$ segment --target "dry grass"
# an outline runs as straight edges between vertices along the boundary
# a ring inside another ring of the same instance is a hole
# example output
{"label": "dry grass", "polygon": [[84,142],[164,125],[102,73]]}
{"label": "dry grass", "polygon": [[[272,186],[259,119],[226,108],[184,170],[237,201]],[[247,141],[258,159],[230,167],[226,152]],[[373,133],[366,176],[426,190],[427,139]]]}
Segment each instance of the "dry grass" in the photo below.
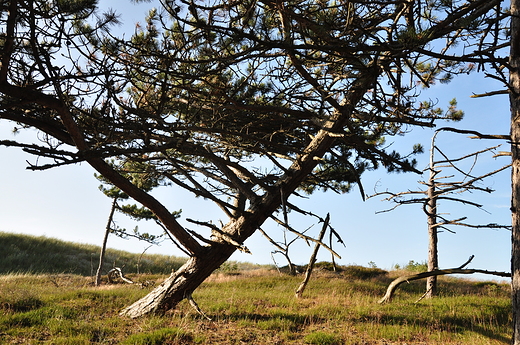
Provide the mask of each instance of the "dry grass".
{"label": "dry grass", "polygon": [[[303,298],[295,299],[294,292],[303,277],[279,274],[276,270],[259,269],[237,272],[218,272],[209,278],[194,294],[194,298],[213,321],[205,320],[183,301],[177,309],[162,317],[153,316],[132,320],[118,317],[119,310],[147,293],[151,289],[127,284],[103,285],[99,288],[91,286],[92,278],[70,275],[12,275],[0,277],[0,343],[11,344],[293,344],[362,344],[366,345],[393,344],[473,344],[509,344],[510,305],[508,285],[456,279],[440,279],[440,298],[413,303],[423,292],[423,282],[409,284],[397,292],[394,302],[387,305],[377,304],[391,278],[384,274],[362,279],[358,275],[370,275],[370,268],[354,268],[348,274],[317,271],[311,280]],[[134,280],[159,282],[164,276],[134,276]]]}

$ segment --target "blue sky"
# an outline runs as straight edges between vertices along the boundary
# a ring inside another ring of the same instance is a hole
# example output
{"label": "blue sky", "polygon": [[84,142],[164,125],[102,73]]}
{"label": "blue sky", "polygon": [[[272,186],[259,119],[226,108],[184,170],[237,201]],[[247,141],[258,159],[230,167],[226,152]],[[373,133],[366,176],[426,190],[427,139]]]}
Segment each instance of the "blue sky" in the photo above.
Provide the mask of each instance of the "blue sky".
{"label": "blue sky", "polygon": [[[110,200],[98,190],[99,182],[93,177],[94,171],[86,164],[62,167],[45,171],[26,171],[26,160],[34,162],[35,158],[16,149],[0,147],[0,231],[41,235],[84,243],[100,244],[110,207]],[[376,197],[363,202],[356,187],[351,193],[340,195],[333,193],[318,193],[305,200],[292,197],[291,201],[308,208],[323,217],[330,211],[332,225],[339,231],[347,247],[335,246],[341,256],[339,263],[365,265],[374,261],[378,267],[390,268],[397,264],[406,264],[409,260],[424,261],[427,256],[426,218],[418,205],[402,206],[392,212],[375,214],[393,205]],[[482,99],[469,99],[470,93],[489,91],[497,88],[477,74],[459,78],[448,85],[435,86],[427,92],[429,97],[439,99],[439,104],[446,104],[451,98],[457,97],[460,108],[466,112],[464,121],[451,125],[492,134],[503,134],[509,131],[509,109],[507,96],[498,96]],[[476,255],[471,267],[492,270],[509,271],[510,247],[510,232],[505,230],[471,229],[458,227],[455,234],[445,232],[439,235],[440,267],[457,267],[471,255]],[[509,202],[510,192],[510,171],[505,171],[483,183],[497,191],[489,195],[476,193],[469,198],[482,204],[489,213],[455,205],[440,205],[440,212],[468,216],[472,223],[493,223],[510,224]],[[183,209],[181,222],[188,227],[185,218],[219,220],[218,211],[183,191],[169,188],[155,192],[172,210]],[[388,174],[382,170],[368,173],[361,178],[367,194],[384,190],[401,191],[418,188],[417,181],[427,178],[416,174]],[[253,255],[235,254],[232,259],[266,264],[272,263],[271,252],[274,248],[258,233],[246,242]],[[438,144],[448,152],[470,152],[475,147],[496,145],[494,141],[475,141],[458,134],[442,133],[438,139]],[[407,150],[415,143],[422,143],[428,151],[432,130],[416,129],[404,136],[386,139],[397,149]],[[122,240],[112,236],[108,246],[136,252],[142,252],[148,245],[135,240]],[[294,263],[305,263],[313,250],[301,241],[290,247]],[[488,157],[480,160],[476,168],[483,169],[506,164],[510,158],[504,157],[495,160]],[[165,242],[158,246],[150,248],[148,252],[176,255],[182,255],[172,244]],[[301,230],[315,224],[314,219],[302,219],[295,214],[289,214],[291,225]],[[0,137],[13,140],[12,124],[0,121]],[[140,222],[139,230],[157,233],[160,229],[152,222]],[[271,224],[267,224],[262,228],[281,241],[280,229]],[[133,228],[136,224],[120,215],[115,219],[121,227]],[[35,132],[30,131],[13,136],[19,140],[30,141]],[[427,167],[428,152],[419,156],[418,168]],[[322,249],[318,260],[330,260],[330,255]],[[320,225],[315,225],[308,233],[315,234],[319,233]],[[275,256],[279,264],[286,264],[281,256]],[[505,143],[503,149],[507,151],[509,146]]]}
{"label": "blue sky", "polygon": [[[93,177],[94,171],[86,164],[62,167],[45,171],[28,171],[26,160],[33,162],[37,159],[14,148],[0,147],[0,231],[48,236],[82,243],[101,244],[111,201],[98,190],[99,182]],[[332,225],[341,235],[347,247],[335,246],[342,258],[336,261],[341,264],[367,265],[370,261],[382,268],[390,268],[397,264],[403,265],[412,260],[421,262],[427,259],[427,235],[426,218],[419,205],[402,206],[392,212],[375,214],[394,205],[375,197],[363,202],[357,187],[350,194],[316,193],[306,200],[292,197],[290,201],[307,208],[323,217],[330,211]],[[439,123],[437,127],[446,126],[476,130],[489,134],[509,134],[509,104],[507,95],[473,99],[469,95],[500,89],[499,85],[479,73],[456,78],[449,85],[437,85],[423,91],[422,98],[438,100],[438,106],[447,106],[449,100],[456,96],[460,109],[465,111],[465,119],[458,123]],[[444,232],[439,235],[440,268],[458,267],[471,255],[476,255],[470,267],[509,272],[511,247],[509,230],[472,229],[458,227],[455,234]],[[497,191],[489,195],[475,193],[468,198],[483,205],[487,212],[457,205],[440,203],[440,212],[469,217],[468,222],[510,224],[510,171],[508,170],[484,182]],[[168,188],[154,192],[171,210],[183,209],[181,223],[190,227],[185,218],[219,220],[219,211],[184,191]],[[428,178],[415,174],[389,174],[381,170],[367,173],[361,178],[366,192],[371,195],[376,187],[378,191],[391,190],[395,192],[418,188],[417,181]],[[428,161],[428,151],[433,129],[415,129],[404,136],[386,139],[393,148],[404,153],[409,151],[414,143],[422,143],[426,152],[418,157],[418,169],[426,168]],[[460,134],[441,133],[437,142],[451,157],[471,152],[480,147],[491,146],[501,142],[471,140]],[[235,254],[231,259],[265,264],[272,263],[271,252],[274,248],[260,234],[256,234],[245,243],[254,254]],[[108,246],[141,253],[149,245],[135,240],[122,240],[112,236],[109,240]],[[13,137],[11,123],[0,121],[0,138],[34,142],[35,131],[23,132]],[[313,249],[300,240],[291,247],[293,262],[300,264],[307,262]],[[483,157],[475,169],[494,169],[508,163],[508,157],[497,158]],[[170,243],[164,242],[159,246],[151,247],[147,252],[174,255],[183,254]],[[289,214],[292,227],[302,230],[316,223],[312,218],[303,219],[295,214]],[[160,233],[159,227],[151,222],[142,222],[138,224],[141,231]],[[281,229],[266,223],[262,228],[281,241]],[[137,224],[119,215],[116,220],[119,226],[132,228]],[[322,249],[317,260],[330,260],[330,255]],[[315,224],[308,234],[318,234],[321,225]],[[286,265],[282,256],[276,256],[277,263]],[[509,151],[508,144],[503,142],[502,150]]]}

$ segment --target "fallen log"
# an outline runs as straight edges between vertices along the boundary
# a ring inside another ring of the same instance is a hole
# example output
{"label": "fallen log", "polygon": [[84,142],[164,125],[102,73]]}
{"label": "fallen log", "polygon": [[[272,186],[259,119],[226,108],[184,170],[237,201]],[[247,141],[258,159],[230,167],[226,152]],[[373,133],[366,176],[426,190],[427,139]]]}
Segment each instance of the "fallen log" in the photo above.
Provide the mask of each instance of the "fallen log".
{"label": "fallen log", "polygon": [[504,277],[511,277],[511,273],[504,272],[490,271],[479,269],[463,269],[464,264],[462,267],[456,268],[423,272],[415,274],[403,276],[399,277],[390,283],[383,298],[382,298],[377,302],[381,304],[385,303],[390,302],[397,287],[403,283],[426,278],[431,276],[435,276],[451,274],[471,274],[478,273],[489,274]]}
{"label": "fallen log", "polygon": [[110,283],[114,283],[114,279],[118,277],[125,282],[129,284],[134,284],[134,282],[130,279],[124,276],[123,272],[122,272],[121,268],[117,267],[115,267],[109,271],[107,275],[109,284]]}

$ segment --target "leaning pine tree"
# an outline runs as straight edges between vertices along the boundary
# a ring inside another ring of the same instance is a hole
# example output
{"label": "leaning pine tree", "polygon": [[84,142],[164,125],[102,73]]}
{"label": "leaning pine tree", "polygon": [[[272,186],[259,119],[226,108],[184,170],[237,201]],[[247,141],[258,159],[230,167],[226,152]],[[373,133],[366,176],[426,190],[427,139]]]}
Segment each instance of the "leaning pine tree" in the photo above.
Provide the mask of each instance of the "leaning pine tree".
{"label": "leaning pine tree", "polygon": [[[20,128],[33,127],[42,132],[41,142],[31,143],[3,140],[0,144],[17,147],[42,158],[30,169],[43,169],[85,161],[105,179],[152,212],[190,257],[185,264],[146,296],[123,310],[122,315],[134,317],[167,311],[187,297],[236,250],[248,251],[244,243],[269,217],[290,228],[276,213],[282,209],[308,214],[293,202],[299,193],[318,190],[349,191],[364,171],[382,166],[389,171],[415,171],[414,161],[385,148],[385,137],[404,133],[414,126],[433,127],[435,119],[458,118],[460,113],[453,109],[443,112],[428,101],[418,102],[420,88],[497,60],[503,15],[498,0],[452,1],[307,1],[249,0],[233,2],[226,1],[162,0],[130,34],[118,34],[122,27],[113,25],[124,19],[111,12],[99,13],[95,0],[24,1],[12,0],[0,4],[2,31],[0,65],[0,119],[16,122]],[[228,220],[220,225],[210,219],[192,220],[199,229],[211,229],[211,237],[203,237],[204,231],[188,231],[164,204],[117,171],[126,162],[138,162],[168,182],[216,204]],[[108,164],[112,159],[122,164]]]}

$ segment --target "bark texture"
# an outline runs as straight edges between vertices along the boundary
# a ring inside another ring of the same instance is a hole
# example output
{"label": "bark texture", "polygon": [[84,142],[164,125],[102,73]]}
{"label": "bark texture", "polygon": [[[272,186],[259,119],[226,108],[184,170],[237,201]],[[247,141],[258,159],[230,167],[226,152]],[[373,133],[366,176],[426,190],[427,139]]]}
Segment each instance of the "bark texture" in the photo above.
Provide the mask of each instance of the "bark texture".
{"label": "bark texture", "polygon": [[[429,243],[428,252],[428,258],[427,267],[430,272],[438,269],[438,245],[437,222],[437,199],[435,187],[435,178],[438,172],[434,168],[435,134],[432,140],[430,159],[430,174],[428,184],[428,192],[427,196],[428,200],[426,207],[427,214],[428,234]],[[432,275],[427,278],[426,289],[426,297],[430,298],[437,295],[437,275]]]}
{"label": "bark texture", "polygon": [[520,345],[520,212],[520,149],[518,145],[520,142],[520,43],[520,0],[511,0],[511,36],[510,59],[510,95],[511,117],[511,131],[512,173],[511,179],[512,183],[511,209],[512,215],[512,257],[511,262],[512,284],[513,331],[512,340],[512,344],[516,345]]}
{"label": "bark texture", "polygon": [[191,257],[183,266],[173,273],[162,283],[145,296],[120,312],[120,315],[135,318],[149,314],[163,314],[167,311],[174,308],[181,300],[189,297],[196,288],[215,270],[228,259],[235,249],[233,246],[222,244],[204,248],[204,253],[196,257]]}

